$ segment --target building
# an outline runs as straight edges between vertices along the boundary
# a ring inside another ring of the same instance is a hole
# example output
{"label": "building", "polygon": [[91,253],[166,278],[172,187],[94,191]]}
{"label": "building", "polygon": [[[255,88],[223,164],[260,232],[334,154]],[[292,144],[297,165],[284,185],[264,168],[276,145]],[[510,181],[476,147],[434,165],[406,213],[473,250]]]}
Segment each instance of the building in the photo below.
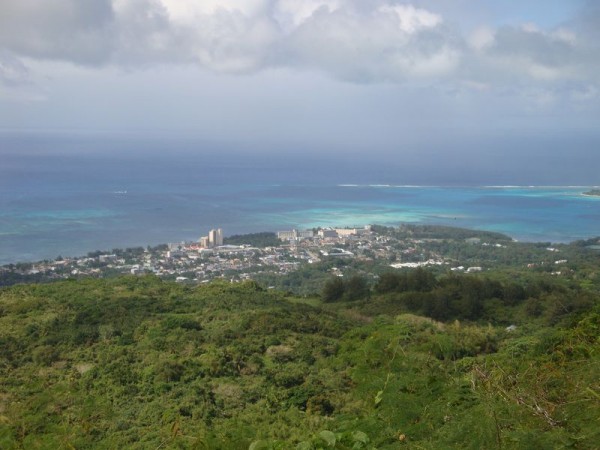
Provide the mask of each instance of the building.
{"label": "building", "polygon": [[179,249],[171,249],[173,250],[168,250],[166,254],[167,258],[180,258],[184,256],[184,254],[183,250]]}
{"label": "building", "polygon": [[299,231],[297,234],[300,239],[312,238],[314,237],[314,233],[313,230],[302,230],[304,231]]}
{"label": "building", "polygon": [[203,236],[199,238],[199,246],[203,248],[211,248],[218,247],[223,245],[223,232],[221,228],[216,229],[211,229],[208,234],[208,236]]}
{"label": "building", "polygon": [[210,230],[208,237],[208,241],[209,247],[213,247],[222,246],[223,244],[223,235],[222,230],[223,229],[219,228],[218,229],[214,229]]}
{"label": "building", "polygon": [[289,231],[277,231],[277,237],[282,241],[302,239],[313,238],[314,234],[313,230],[307,230],[299,231],[295,229]]}
{"label": "building", "polygon": [[356,235],[358,234],[358,230],[355,228],[338,228],[337,227],[336,232],[339,237],[344,237]]}
{"label": "building", "polygon": [[117,258],[117,256],[113,254],[108,254],[110,255],[99,255],[99,257],[98,258],[100,263],[106,263],[115,261]]}
{"label": "building", "polygon": [[277,233],[277,237],[281,240],[283,241],[288,240],[293,240],[297,238],[298,236],[298,231],[294,229],[290,231],[278,231]]}
{"label": "building", "polygon": [[318,235],[322,238],[337,238],[338,236],[336,230],[330,229],[321,229],[320,231],[319,229]]}

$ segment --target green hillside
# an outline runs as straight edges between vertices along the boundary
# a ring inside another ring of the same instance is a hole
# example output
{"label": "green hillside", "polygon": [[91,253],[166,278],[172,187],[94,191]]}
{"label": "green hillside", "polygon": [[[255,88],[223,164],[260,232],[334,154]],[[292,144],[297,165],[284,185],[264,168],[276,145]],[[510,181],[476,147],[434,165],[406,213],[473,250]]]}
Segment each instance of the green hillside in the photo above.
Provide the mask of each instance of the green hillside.
{"label": "green hillside", "polygon": [[549,277],[491,281],[484,277],[461,275],[435,277],[422,271],[417,275],[385,275],[358,297],[346,295],[324,304],[319,298],[294,298],[273,290],[265,290],[253,282],[234,284],[216,282],[195,288],[148,277],[127,277],[102,280],[88,279],[36,285],[20,285],[0,290],[0,449],[317,449],[564,448],[593,449],[600,440],[600,375],[598,345],[600,314],[597,286],[554,282]]}

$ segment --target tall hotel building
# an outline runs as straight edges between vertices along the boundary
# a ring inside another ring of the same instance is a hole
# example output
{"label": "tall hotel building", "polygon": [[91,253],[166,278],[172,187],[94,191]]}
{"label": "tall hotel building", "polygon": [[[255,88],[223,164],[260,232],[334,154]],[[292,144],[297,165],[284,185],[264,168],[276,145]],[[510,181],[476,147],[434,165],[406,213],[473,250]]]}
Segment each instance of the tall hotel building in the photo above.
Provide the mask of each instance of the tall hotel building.
{"label": "tall hotel building", "polygon": [[218,229],[214,229],[210,230],[208,237],[209,248],[210,247],[223,246],[223,235],[222,230],[223,229],[219,228]]}

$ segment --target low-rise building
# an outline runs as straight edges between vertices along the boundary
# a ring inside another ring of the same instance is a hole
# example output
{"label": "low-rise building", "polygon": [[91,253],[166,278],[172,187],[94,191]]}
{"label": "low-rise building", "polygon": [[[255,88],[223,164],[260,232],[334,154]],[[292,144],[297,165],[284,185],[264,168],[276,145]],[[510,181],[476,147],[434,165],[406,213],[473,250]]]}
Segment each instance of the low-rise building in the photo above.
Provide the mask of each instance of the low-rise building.
{"label": "low-rise building", "polygon": [[338,236],[337,231],[334,229],[321,229],[318,231],[318,235],[322,238],[337,238]]}

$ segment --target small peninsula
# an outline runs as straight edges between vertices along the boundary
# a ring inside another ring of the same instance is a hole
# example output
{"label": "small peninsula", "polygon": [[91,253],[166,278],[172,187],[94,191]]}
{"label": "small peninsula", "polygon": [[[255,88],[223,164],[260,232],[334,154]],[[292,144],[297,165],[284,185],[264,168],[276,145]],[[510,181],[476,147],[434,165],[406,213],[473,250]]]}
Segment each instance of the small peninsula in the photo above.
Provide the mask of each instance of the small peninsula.
{"label": "small peninsula", "polygon": [[598,189],[593,189],[583,193],[583,195],[588,196],[600,197],[600,188],[596,188]]}

